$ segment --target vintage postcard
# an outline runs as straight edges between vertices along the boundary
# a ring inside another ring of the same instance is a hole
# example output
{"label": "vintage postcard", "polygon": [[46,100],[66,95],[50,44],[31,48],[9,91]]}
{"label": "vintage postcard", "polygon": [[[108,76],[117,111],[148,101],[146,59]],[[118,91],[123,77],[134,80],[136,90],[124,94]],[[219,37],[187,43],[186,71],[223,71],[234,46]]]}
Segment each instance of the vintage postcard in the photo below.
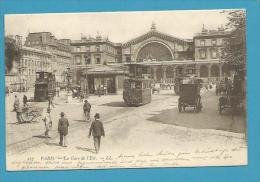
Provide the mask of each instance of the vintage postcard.
{"label": "vintage postcard", "polygon": [[242,9],[230,10],[156,11],[43,14],[5,14],[5,34],[6,136],[6,166],[8,171],[35,170],[96,169],[121,168],[185,167],[212,166],[226,166],[247,165],[248,157],[247,135],[246,80],[246,11]]}

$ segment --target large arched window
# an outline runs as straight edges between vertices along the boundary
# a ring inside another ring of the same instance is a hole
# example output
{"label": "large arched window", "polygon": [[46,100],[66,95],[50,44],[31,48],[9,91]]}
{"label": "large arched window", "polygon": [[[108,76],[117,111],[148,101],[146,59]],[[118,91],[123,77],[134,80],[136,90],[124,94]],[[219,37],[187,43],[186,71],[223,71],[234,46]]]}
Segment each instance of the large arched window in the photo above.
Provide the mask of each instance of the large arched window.
{"label": "large arched window", "polygon": [[220,76],[219,73],[220,73],[219,68],[217,65],[212,65],[210,71],[211,69],[211,77],[219,77]]}
{"label": "large arched window", "polygon": [[168,61],[173,60],[172,55],[168,47],[164,45],[161,43],[155,42],[151,42],[142,47],[138,53],[136,58],[137,62],[148,61]]}
{"label": "large arched window", "polygon": [[208,77],[208,67],[206,65],[202,65],[200,68],[200,77]]}
{"label": "large arched window", "polygon": [[222,73],[223,75],[221,76],[227,77],[225,76],[230,76],[230,74],[229,69],[227,64],[224,64],[222,67]]}

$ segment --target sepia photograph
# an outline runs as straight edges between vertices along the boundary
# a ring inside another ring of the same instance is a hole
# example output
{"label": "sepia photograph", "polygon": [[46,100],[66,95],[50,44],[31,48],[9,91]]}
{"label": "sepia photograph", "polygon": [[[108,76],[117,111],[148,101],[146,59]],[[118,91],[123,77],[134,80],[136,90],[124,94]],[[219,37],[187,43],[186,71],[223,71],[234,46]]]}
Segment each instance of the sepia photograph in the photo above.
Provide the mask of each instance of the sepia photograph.
{"label": "sepia photograph", "polygon": [[8,171],[92,169],[133,168],[182,167],[221,166],[239,166],[248,164],[247,115],[246,9],[211,10],[145,11],[26,14],[6,14],[4,18],[5,34],[4,42],[5,54],[5,91],[6,167]]}

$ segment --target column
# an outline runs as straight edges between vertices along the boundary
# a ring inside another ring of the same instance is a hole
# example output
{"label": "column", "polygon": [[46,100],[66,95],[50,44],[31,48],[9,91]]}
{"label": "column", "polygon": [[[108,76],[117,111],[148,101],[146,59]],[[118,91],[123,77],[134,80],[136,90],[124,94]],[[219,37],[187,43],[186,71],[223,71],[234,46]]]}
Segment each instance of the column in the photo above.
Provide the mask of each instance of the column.
{"label": "column", "polygon": [[115,78],[115,94],[119,93],[118,92],[118,76],[120,75],[116,75]]}
{"label": "column", "polygon": [[158,67],[154,66],[152,67],[153,71],[154,75],[153,73],[153,78],[156,83],[157,79],[156,73],[157,75],[156,70],[157,72],[157,68]]}
{"label": "column", "polygon": [[223,75],[221,74],[223,74],[222,71],[222,66],[223,65],[219,64],[219,75],[220,79],[221,79]]}
{"label": "column", "polygon": [[213,65],[206,66],[208,67],[208,81],[211,77],[211,66]]}
{"label": "column", "polygon": [[166,68],[168,67],[164,66],[162,67],[163,73],[163,81],[165,84],[166,80]]}
{"label": "column", "polygon": [[85,65],[84,54],[81,54],[81,65]]}
{"label": "column", "polygon": [[196,74],[199,79],[200,77],[200,65],[196,65]]}
{"label": "column", "polygon": [[177,66],[173,66],[173,74],[174,80],[176,78],[177,74],[177,69],[176,71]]}

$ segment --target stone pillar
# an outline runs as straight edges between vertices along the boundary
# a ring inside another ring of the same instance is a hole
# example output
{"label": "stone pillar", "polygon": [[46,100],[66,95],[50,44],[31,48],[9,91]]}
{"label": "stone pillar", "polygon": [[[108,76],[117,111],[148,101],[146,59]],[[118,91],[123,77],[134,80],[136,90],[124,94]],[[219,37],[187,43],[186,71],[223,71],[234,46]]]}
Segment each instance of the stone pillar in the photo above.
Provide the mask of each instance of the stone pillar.
{"label": "stone pillar", "polygon": [[81,65],[85,65],[85,63],[84,54],[81,54]]}
{"label": "stone pillar", "polygon": [[154,75],[153,73],[153,78],[156,83],[157,79],[156,73],[157,75],[156,70],[157,72],[157,68],[158,67],[154,66],[152,67],[153,71]]}
{"label": "stone pillar", "polygon": [[199,79],[200,76],[200,65],[196,65],[196,74]]}
{"label": "stone pillar", "polygon": [[177,76],[177,68],[176,70],[177,66],[173,66],[173,74],[174,80]]}
{"label": "stone pillar", "polygon": [[166,68],[168,67],[164,66],[162,67],[163,73],[163,82],[166,82]]}
{"label": "stone pillar", "polygon": [[220,80],[223,76],[222,73],[223,75],[222,70],[222,66],[223,65],[219,64],[219,74]]}
{"label": "stone pillar", "polygon": [[118,75],[116,75],[115,78],[115,94],[119,93],[118,92]]}
{"label": "stone pillar", "polygon": [[182,71],[182,75],[186,76],[187,74],[186,70],[187,72],[187,65],[183,65],[182,69],[183,67]]}
{"label": "stone pillar", "polygon": [[212,79],[211,78],[211,66],[213,65],[206,66],[208,67],[208,80]]}

